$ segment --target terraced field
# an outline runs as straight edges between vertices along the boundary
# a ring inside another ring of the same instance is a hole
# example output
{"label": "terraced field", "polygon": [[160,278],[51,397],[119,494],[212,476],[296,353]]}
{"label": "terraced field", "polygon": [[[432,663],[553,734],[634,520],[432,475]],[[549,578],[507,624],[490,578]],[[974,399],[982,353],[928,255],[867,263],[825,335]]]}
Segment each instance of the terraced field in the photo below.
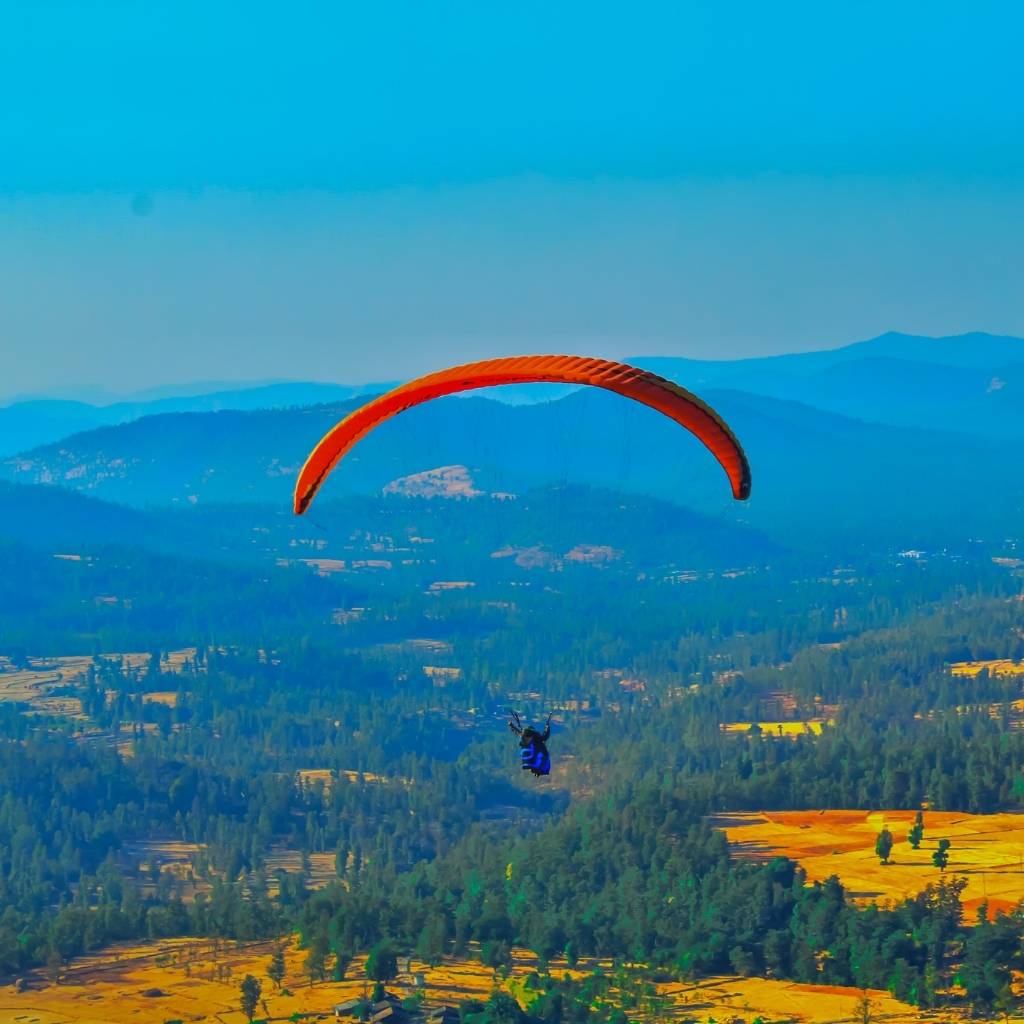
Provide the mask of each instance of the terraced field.
{"label": "terraced field", "polygon": [[[8,658],[0,657],[0,702],[14,702],[27,704],[36,713],[59,714],[82,719],[81,703],[78,699],[51,695],[54,690],[83,683],[94,662],[93,656],[61,656],[50,658],[29,658],[27,665],[14,665]],[[161,661],[161,671],[178,674],[191,669],[197,652],[194,647],[168,653]],[[148,653],[129,652],[102,655],[103,660],[119,662],[124,672],[143,671],[148,667],[151,657]],[[145,699],[170,705],[174,703],[176,694],[167,692],[157,692],[146,695]]]}

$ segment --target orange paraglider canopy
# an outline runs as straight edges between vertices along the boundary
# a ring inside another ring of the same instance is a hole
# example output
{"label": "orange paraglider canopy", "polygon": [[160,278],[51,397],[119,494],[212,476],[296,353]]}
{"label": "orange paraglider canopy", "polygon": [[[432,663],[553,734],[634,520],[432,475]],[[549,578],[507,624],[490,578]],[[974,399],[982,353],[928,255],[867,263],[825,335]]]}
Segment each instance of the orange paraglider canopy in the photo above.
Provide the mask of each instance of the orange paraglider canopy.
{"label": "orange paraglider canopy", "polygon": [[464,391],[505,384],[548,382],[600,387],[639,402],[661,412],[696,435],[720,462],[729,479],[734,497],[744,501],[750,494],[750,469],[742,447],[723,420],[706,403],[673,382],[642,369],[609,360],[565,355],[534,355],[494,359],[453,367],[412,380],[368,402],[336,424],[317,444],[299,474],[294,493],[294,513],[304,514],[326,477],[351,448],[379,424],[405,410],[438,397]]}

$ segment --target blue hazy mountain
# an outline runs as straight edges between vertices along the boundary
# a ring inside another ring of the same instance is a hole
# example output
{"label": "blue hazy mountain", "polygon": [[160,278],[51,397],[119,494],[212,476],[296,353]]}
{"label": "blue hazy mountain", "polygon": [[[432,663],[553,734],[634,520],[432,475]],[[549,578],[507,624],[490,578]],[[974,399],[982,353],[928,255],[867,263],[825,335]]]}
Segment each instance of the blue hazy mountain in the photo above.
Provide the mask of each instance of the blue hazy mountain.
{"label": "blue hazy mountain", "polygon": [[[986,437],[1024,439],[1024,340],[978,333],[938,339],[891,333],[835,349],[742,360],[694,360],[685,358],[636,356],[628,360],[671,378],[693,390],[728,389],[784,399],[876,423],[954,430]],[[268,409],[332,402],[385,390],[391,383],[360,385],[268,381],[257,386],[212,382],[150,389],[118,401],[90,402],[56,398],[32,398],[0,407],[0,456],[15,454],[96,427],[118,424],[159,413]],[[526,405],[562,399],[574,388],[541,384],[489,389],[478,394],[511,405]]]}
{"label": "blue hazy mountain", "polygon": [[[954,432],[874,424],[793,402],[737,391],[703,392],[734,428],[747,451],[753,468],[753,495],[749,503],[733,503],[722,469],[693,437],[648,409],[597,389],[584,389],[556,401],[515,407],[477,398],[443,399],[410,411],[382,425],[357,447],[328,481],[311,517],[332,497],[378,494],[392,480],[441,466],[466,465],[480,491],[517,493],[536,487],[581,484],[652,496],[763,530],[785,544],[825,536],[919,546],[972,537],[1009,536],[1017,527],[1024,486],[1007,468],[1017,463],[1017,446]],[[296,474],[309,450],[329,427],[359,403],[359,399],[308,408],[159,415],[79,434],[0,463],[0,476],[20,483],[55,484],[114,502],[137,506],[258,502],[288,509]],[[1000,502],[984,500],[993,481],[999,481]]]}
{"label": "blue hazy mountain", "polygon": [[630,361],[679,382],[692,389],[727,388],[795,401],[872,422],[960,431],[990,437],[1024,438],[1024,340],[978,333],[946,338],[931,338],[888,334],[838,349],[752,359],[711,361],[656,357],[636,357]]}
{"label": "blue hazy mountain", "polygon": [[656,356],[638,356],[627,360],[657,370],[673,368],[685,370],[690,379],[699,383],[714,384],[755,371],[789,374],[809,374],[843,364],[863,360],[891,359],[903,362],[924,363],[970,369],[989,369],[1000,366],[1024,363],[1024,339],[978,332],[944,337],[931,337],[888,332],[877,337],[839,347],[796,353],[739,359],[705,360]]}
{"label": "blue hazy mountain", "polygon": [[204,385],[184,386],[180,389],[156,388],[124,400],[102,404],[59,398],[30,398],[0,408],[0,457],[56,441],[72,434],[98,427],[129,422],[148,415],[205,411],[270,409],[337,401],[368,393],[377,393],[390,387],[391,382],[356,386],[350,385],[292,382],[276,382],[253,387],[232,387],[221,384],[205,386],[216,390],[204,390]]}

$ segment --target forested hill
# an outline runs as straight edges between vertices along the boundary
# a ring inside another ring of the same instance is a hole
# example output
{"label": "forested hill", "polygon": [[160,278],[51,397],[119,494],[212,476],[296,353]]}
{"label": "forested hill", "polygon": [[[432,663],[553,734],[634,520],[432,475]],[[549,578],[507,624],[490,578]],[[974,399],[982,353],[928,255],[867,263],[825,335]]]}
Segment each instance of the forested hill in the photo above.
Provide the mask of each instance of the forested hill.
{"label": "forested hill", "polygon": [[[868,424],[797,403],[737,392],[708,392],[706,396],[731,424],[747,450],[753,470],[753,493],[749,504],[733,504],[719,466],[691,436],[649,410],[596,389],[586,389],[552,402],[515,407],[477,398],[453,398],[428,404],[386,423],[367,437],[328,481],[322,496],[377,494],[395,478],[445,465],[464,464],[482,492],[518,492],[541,485],[586,484],[657,496],[755,526],[787,545],[842,539],[844,545],[880,542],[911,547],[941,546],[973,537],[1004,537],[1015,527],[1024,495],[1024,481],[1005,471],[1016,457],[1016,445],[951,433]],[[288,506],[296,472],[318,437],[358,402],[299,409],[157,416],[81,434],[3,462],[3,477],[17,482],[55,484],[130,505],[256,501]],[[978,500],[986,481],[1000,479],[1001,501]],[[929,516],[919,514],[922,495],[928,500]]]}
{"label": "forested hill", "polygon": [[349,497],[325,502],[319,516],[297,519],[289,510],[266,505],[235,504],[135,509],[57,488],[0,483],[0,539],[33,547],[48,555],[97,555],[113,548],[280,568],[282,564],[333,563],[354,573],[353,563],[380,563],[397,590],[441,573],[483,582],[510,571],[560,570],[566,566],[596,566],[613,574],[638,571],[659,574],[685,570],[719,570],[767,563],[787,552],[754,528],[701,514],[656,499],[586,487],[536,488],[515,498],[484,496],[472,501],[440,501],[412,496]]}

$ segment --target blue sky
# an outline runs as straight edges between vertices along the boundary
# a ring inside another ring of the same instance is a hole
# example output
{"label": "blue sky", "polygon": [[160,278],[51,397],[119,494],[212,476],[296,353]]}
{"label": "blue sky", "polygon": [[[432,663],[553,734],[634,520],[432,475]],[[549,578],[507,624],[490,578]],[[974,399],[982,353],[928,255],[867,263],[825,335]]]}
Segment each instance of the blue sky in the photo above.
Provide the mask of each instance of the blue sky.
{"label": "blue sky", "polygon": [[1024,97],[1017,52],[1024,16],[1012,3],[316,4],[0,2],[0,345],[7,350],[1,394],[106,382],[117,390],[201,378],[291,377],[350,380],[403,375],[443,362],[502,352],[567,347],[616,355],[645,352],[733,356],[836,344],[892,329],[944,334],[976,328],[1023,334],[1021,237],[1024,209]]}

